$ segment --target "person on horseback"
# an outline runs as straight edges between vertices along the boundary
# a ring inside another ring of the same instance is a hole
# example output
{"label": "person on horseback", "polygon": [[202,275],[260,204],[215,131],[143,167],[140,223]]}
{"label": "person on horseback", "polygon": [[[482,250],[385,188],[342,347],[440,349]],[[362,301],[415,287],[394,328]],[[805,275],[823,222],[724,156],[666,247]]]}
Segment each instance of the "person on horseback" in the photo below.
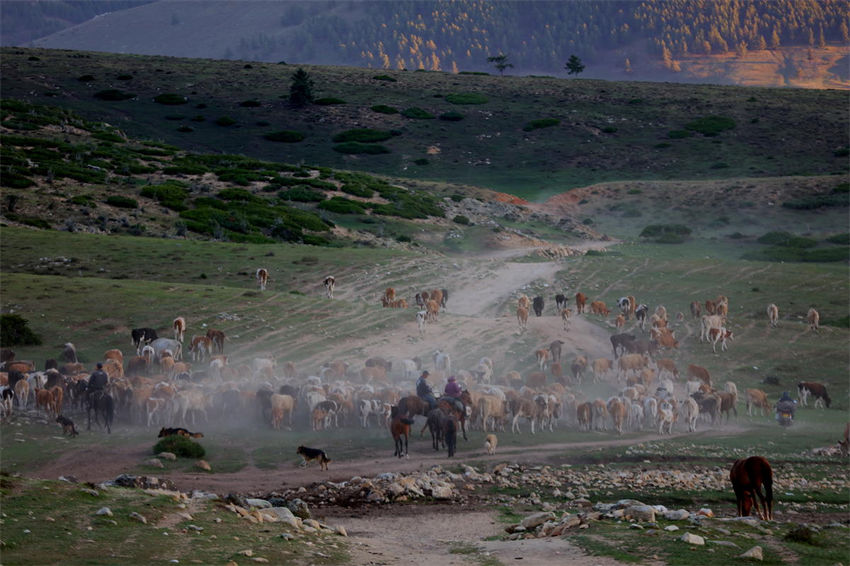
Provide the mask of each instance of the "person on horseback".
{"label": "person on horseback", "polygon": [[451,401],[458,411],[462,412],[465,410],[461,398],[462,390],[461,386],[457,382],[455,376],[450,376],[444,389],[444,396]]}
{"label": "person on horseback", "polygon": [[427,381],[428,376],[431,374],[426,370],[421,374],[416,383],[416,395],[428,403],[430,409],[434,409],[437,403],[431,386]]}
{"label": "person on horseback", "polygon": [[106,387],[108,383],[108,376],[103,369],[103,364],[99,361],[96,366],[97,369],[91,374],[88,382],[87,389],[90,393],[96,391],[103,391]]}

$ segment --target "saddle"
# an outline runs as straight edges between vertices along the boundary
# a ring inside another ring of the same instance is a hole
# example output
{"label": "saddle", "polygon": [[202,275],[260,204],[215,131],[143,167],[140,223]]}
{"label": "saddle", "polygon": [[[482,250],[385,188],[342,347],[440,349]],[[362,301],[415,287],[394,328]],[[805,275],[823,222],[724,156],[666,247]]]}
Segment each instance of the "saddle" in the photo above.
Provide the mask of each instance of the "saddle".
{"label": "saddle", "polygon": [[443,396],[438,399],[438,404],[440,401],[444,401],[454,406],[458,411],[462,413],[465,411],[465,407],[461,399],[449,396]]}

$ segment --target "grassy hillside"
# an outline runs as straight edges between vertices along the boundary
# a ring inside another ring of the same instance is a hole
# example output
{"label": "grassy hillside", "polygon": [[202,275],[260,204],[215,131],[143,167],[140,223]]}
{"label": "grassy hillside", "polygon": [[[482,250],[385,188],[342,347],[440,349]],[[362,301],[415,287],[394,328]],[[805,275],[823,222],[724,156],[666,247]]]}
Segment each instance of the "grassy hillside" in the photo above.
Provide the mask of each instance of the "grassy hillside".
{"label": "grassy hillside", "polygon": [[[847,173],[847,120],[842,92],[579,80],[463,75],[432,72],[378,71],[338,67],[305,67],[315,84],[315,95],[331,104],[292,108],[287,100],[294,65],[115,55],[64,51],[4,49],[2,53],[3,96],[73,109],[89,120],[105,121],[134,137],[165,142],[184,149],[240,154],[270,161],[313,164],[401,177],[481,186],[537,200],[576,187],[605,181],[639,179],[703,179]],[[335,136],[363,127],[388,133],[389,137],[368,147],[334,142]],[[294,131],[288,142],[272,141],[266,136]],[[103,96],[116,96],[125,100],[102,100]]]}

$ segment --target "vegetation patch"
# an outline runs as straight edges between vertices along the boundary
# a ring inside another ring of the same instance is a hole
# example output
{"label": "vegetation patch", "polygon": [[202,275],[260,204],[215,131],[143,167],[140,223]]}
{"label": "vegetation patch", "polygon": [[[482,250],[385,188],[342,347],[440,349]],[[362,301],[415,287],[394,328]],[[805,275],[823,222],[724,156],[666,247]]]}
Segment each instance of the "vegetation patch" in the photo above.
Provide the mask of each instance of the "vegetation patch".
{"label": "vegetation patch", "polygon": [[189,194],[185,183],[178,181],[170,181],[161,184],[144,187],[141,192],[142,196],[155,199],[161,204],[170,209],[178,212],[186,210],[185,200]]}
{"label": "vegetation patch", "polygon": [[773,231],[765,234],[758,238],[757,242],[764,244],[783,247],[794,248],[810,248],[816,246],[817,242],[812,239],[793,235],[792,233],[781,231]]}
{"label": "vegetation patch", "polygon": [[418,107],[412,107],[404,109],[401,114],[407,118],[416,119],[433,119],[436,117],[434,115],[423,109]]}
{"label": "vegetation patch", "polygon": [[278,192],[278,198],[286,200],[301,202],[320,202],[325,199],[325,195],[323,192],[303,186],[297,186]]}
{"label": "vegetation patch", "polygon": [[439,119],[446,121],[460,121],[464,119],[464,115],[462,113],[455,111],[451,111],[440,114]]}
{"label": "vegetation patch", "polygon": [[667,137],[670,139],[682,139],[690,137],[694,134],[687,130],[672,130],[668,132]]}
{"label": "vegetation patch", "polygon": [[379,144],[368,144],[357,142],[346,142],[344,143],[334,145],[332,149],[340,153],[349,154],[364,154],[373,155],[390,153],[390,150],[384,146]]}
{"label": "vegetation patch", "polygon": [[98,91],[94,94],[94,98],[105,101],[121,101],[136,98],[136,94],[123,91],[119,89],[106,89]]}
{"label": "vegetation patch", "polygon": [[659,243],[683,243],[687,237],[691,235],[691,229],[681,224],[655,224],[646,226],[640,234],[640,237]]}
{"label": "vegetation patch", "polygon": [[330,199],[320,202],[318,206],[321,209],[336,213],[345,214],[361,214],[366,211],[366,207],[363,203],[344,198],[344,197],[335,196]]}
{"label": "vegetation patch", "polygon": [[339,105],[346,104],[346,101],[342,99],[334,97],[326,97],[322,98],[314,99],[314,104],[322,106]]}
{"label": "vegetation patch", "polygon": [[255,99],[251,99],[240,102],[239,105],[241,107],[251,108],[260,107],[261,105],[260,101],[259,101]]}
{"label": "vegetation patch", "polygon": [[42,338],[30,329],[28,320],[17,314],[2,314],[0,317],[0,346],[5,347],[10,347],[22,345],[38,345],[42,344]]}
{"label": "vegetation patch", "polygon": [[371,110],[378,113],[387,114],[398,114],[399,110],[391,106],[380,104],[382,105],[377,105],[371,106]]}
{"label": "vegetation patch", "polygon": [[446,96],[445,99],[448,103],[459,105],[478,105],[487,103],[489,100],[485,95],[477,93],[454,93]]}
{"label": "vegetation patch", "polygon": [[523,130],[529,132],[538,129],[552,127],[556,126],[560,124],[560,120],[553,118],[544,118],[540,119],[536,119],[528,122],[524,125]]}
{"label": "vegetation patch", "polygon": [[391,76],[384,74],[380,75],[377,75],[372,78],[375,80],[390,82],[398,82],[396,81],[398,80]]}
{"label": "vegetation patch", "polygon": [[191,458],[195,459],[205,457],[205,449],[200,444],[189,438],[179,435],[172,435],[170,436],[165,436],[156,443],[153,448],[153,453],[158,454],[162,452],[170,452],[179,457]]}
{"label": "vegetation patch", "polygon": [[263,138],[269,141],[289,143],[295,143],[303,141],[305,139],[305,135],[300,132],[289,130],[284,130],[282,131],[272,132],[264,134]]}
{"label": "vegetation patch", "polygon": [[120,195],[112,195],[108,196],[105,202],[109,205],[121,208],[133,209],[138,208],[138,202],[133,198]]}
{"label": "vegetation patch", "polygon": [[215,120],[215,124],[219,126],[225,127],[234,126],[237,122],[236,120],[228,116],[222,116]]}
{"label": "vegetation patch", "polygon": [[179,105],[186,104],[188,101],[187,97],[174,93],[164,93],[156,96],[154,100],[156,103],[166,105]]}
{"label": "vegetation patch", "polygon": [[394,136],[391,132],[366,128],[354,129],[341,132],[333,136],[332,141],[339,143],[350,142],[373,143],[387,140]]}
{"label": "vegetation patch", "polygon": [[724,116],[712,115],[697,119],[685,125],[685,129],[703,134],[704,136],[711,137],[716,136],[725,131],[734,129],[736,125],[734,119]]}

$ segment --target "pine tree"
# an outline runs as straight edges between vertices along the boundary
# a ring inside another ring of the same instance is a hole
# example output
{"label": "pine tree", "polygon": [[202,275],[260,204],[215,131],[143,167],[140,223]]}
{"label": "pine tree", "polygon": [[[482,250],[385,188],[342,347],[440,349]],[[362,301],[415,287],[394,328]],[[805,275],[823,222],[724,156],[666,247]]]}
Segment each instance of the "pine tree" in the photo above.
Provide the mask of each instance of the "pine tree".
{"label": "pine tree", "polygon": [[307,72],[303,68],[299,68],[292,76],[292,82],[290,88],[290,94],[289,98],[292,105],[298,107],[304,106],[313,101],[314,97],[313,92],[314,83]]}
{"label": "pine tree", "polygon": [[500,75],[503,75],[505,68],[513,68],[513,64],[508,62],[508,56],[501,53],[496,56],[491,56],[487,58],[487,62],[493,64],[500,73]]}
{"label": "pine tree", "polygon": [[565,69],[567,69],[569,75],[577,75],[581,73],[585,68],[585,66],[580,59],[576,55],[572,54],[565,65]]}

